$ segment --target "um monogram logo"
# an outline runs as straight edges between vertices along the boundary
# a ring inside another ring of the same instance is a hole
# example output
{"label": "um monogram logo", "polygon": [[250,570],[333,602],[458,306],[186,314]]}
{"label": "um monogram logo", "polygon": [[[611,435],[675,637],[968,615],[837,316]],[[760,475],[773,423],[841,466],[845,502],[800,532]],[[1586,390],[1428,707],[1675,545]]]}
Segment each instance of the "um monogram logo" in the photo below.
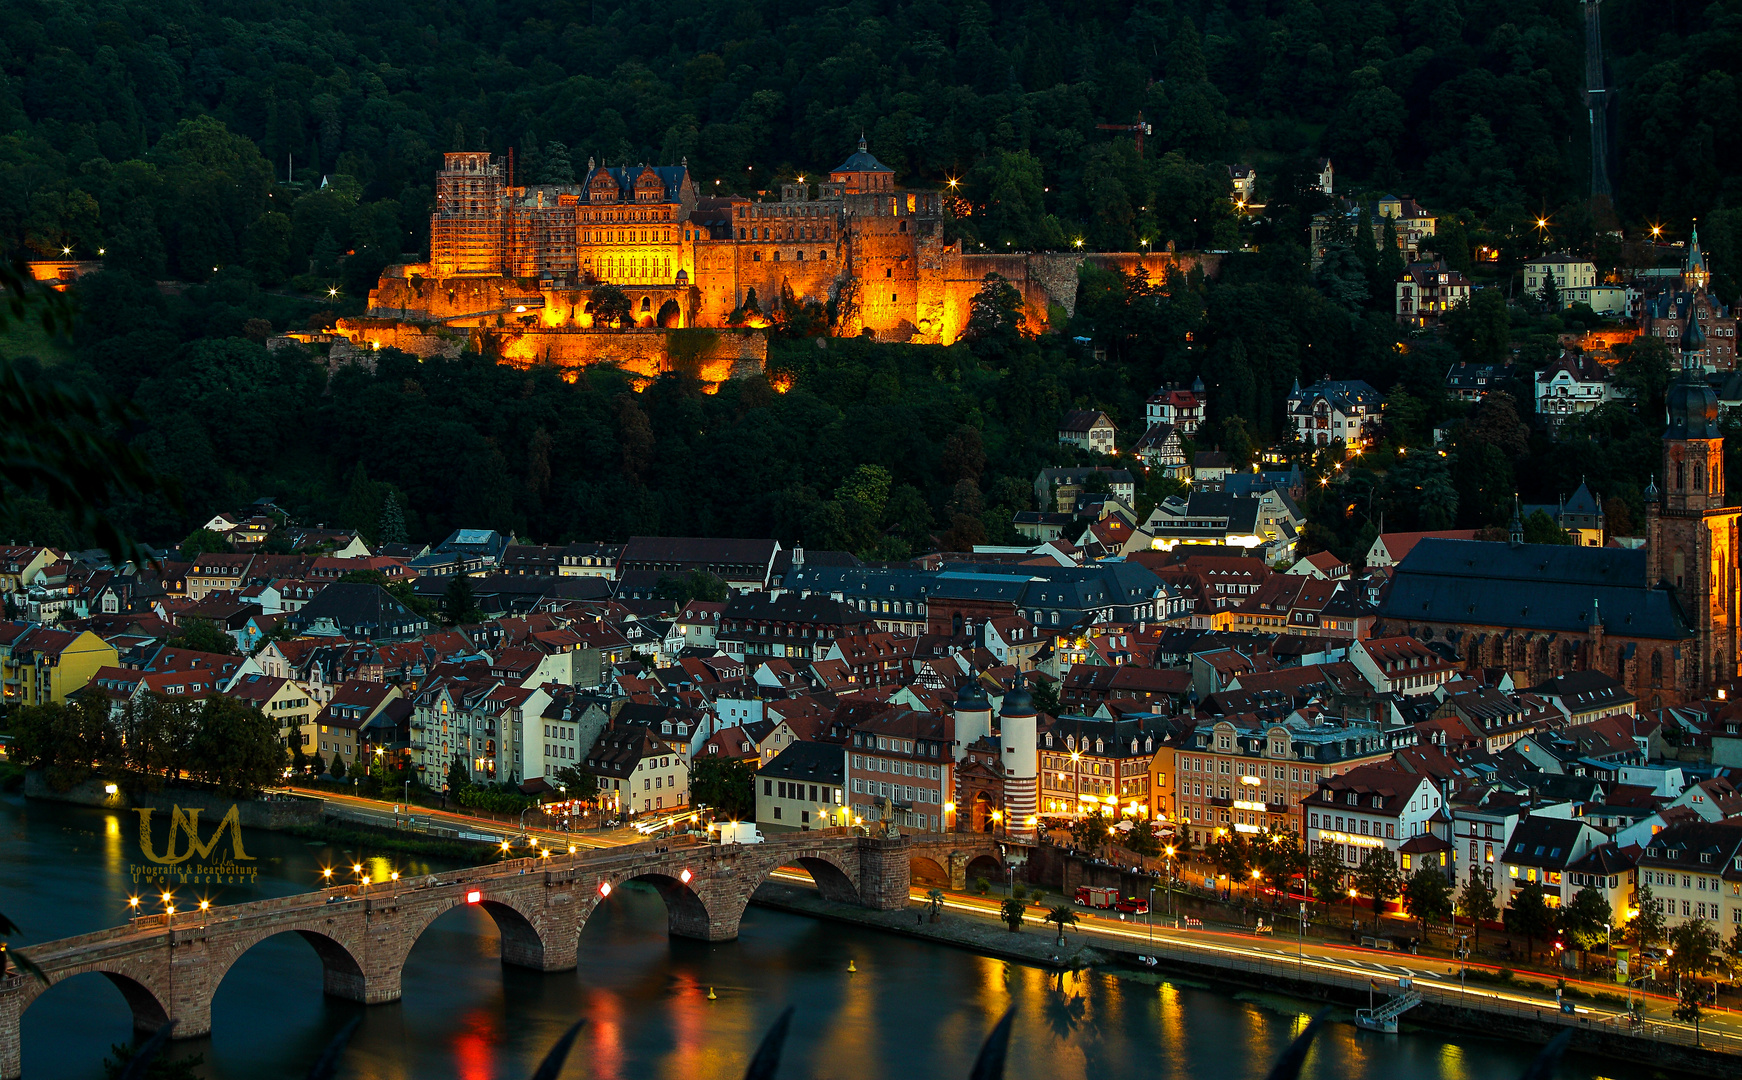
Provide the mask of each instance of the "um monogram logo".
{"label": "um monogram logo", "polygon": [[[178,865],[196,857],[202,861],[209,860],[228,828],[231,840],[231,859],[235,861],[255,861],[244,849],[237,805],[233,804],[220,821],[208,841],[202,841],[199,834],[199,819],[202,809],[197,807],[184,810],[177,805],[172,807],[169,836],[164,851],[160,854],[154,849],[151,824],[153,810],[149,808],[136,808],[140,818],[139,841],[145,857],[152,863],[163,866]],[[186,850],[176,854],[177,834],[185,834],[187,841]]]}

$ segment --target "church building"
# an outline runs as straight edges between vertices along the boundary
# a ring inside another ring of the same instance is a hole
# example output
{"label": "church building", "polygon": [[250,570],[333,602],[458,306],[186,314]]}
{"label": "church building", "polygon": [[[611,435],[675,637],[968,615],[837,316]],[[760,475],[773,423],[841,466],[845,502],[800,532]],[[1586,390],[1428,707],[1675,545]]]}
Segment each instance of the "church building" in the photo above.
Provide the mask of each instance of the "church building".
{"label": "church building", "polygon": [[1668,423],[1663,439],[1662,484],[1648,487],[1646,549],[1524,544],[1518,522],[1508,543],[1429,538],[1419,542],[1398,566],[1374,634],[1407,634],[1439,645],[1470,669],[1499,668],[1527,687],[1579,670],[1598,670],[1615,678],[1646,707],[1656,708],[1698,698],[1737,675],[1738,529],[1742,508],[1727,506],[1717,399],[1702,377],[1704,338],[1699,319],[1690,317],[1676,340],[1681,345],[1682,373],[1666,396]]}

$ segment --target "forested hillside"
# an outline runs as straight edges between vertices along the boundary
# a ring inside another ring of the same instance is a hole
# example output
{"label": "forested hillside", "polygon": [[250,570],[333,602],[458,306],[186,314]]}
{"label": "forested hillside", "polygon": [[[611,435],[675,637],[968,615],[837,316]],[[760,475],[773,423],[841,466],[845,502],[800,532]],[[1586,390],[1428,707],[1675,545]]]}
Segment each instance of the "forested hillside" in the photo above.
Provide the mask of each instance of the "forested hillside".
{"label": "forested hillside", "polygon": [[[1549,361],[1565,319],[1516,303],[1462,313],[1444,340],[1401,338],[1388,312],[1400,260],[1354,238],[1316,273],[1306,267],[1307,221],[1328,203],[1305,183],[1322,155],[1335,161],[1338,192],[1407,192],[1442,215],[1438,253],[1492,283],[1548,242],[1614,260],[1612,230],[1662,222],[1678,238],[1696,215],[1726,296],[1739,239],[1736,150],[1722,133],[1736,111],[1742,0],[1610,0],[1602,6],[1616,111],[1613,218],[1590,208],[1582,6],[1573,0],[1037,0],[987,2],[365,0],[11,0],[0,16],[0,252],[101,257],[109,269],[73,290],[81,313],[72,342],[0,341],[7,354],[34,353],[57,377],[133,397],[144,409],[132,438],[180,482],[185,501],[128,510],[152,539],[171,539],[214,510],[269,493],[302,516],[368,525],[391,490],[421,536],[464,522],[518,528],[544,539],[619,536],[635,530],[751,532],[873,549],[838,499],[874,465],[890,475],[878,525],[914,542],[974,519],[994,537],[1039,465],[1051,463],[1057,409],[1104,406],[1127,428],[1141,427],[1141,399],[1161,381],[1203,374],[1212,389],[1210,442],[1245,448],[1283,433],[1281,402],[1293,380],[1335,374],[1405,391],[1395,436],[1419,445],[1434,424],[1460,414],[1440,388],[1446,365],[1459,358]],[[1038,343],[999,338],[947,350],[776,342],[774,360],[798,375],[786,396],[751,383],[710,398],[675,383],[638,396],[604,372],[576,384],[465,361],[340,375],[259,347],[263,336],[357,308],[380,267],[425,247],[433,172],[444,149],[515,150],[520,177],[562,180],[587,162],[687,162],[703,187],[749,194],[837,163],[862,132],[904,186],[960,185],[953,234],[992,249],[1179,247],[1229,249],[1220,280],[1140,283],[1088,275],[1070,333]],[[1503,417],[1416,490],[1455,493],[1428,510],[1401,498],[1391,516],[1490,524],[1514,486],[1549,500],[1585,475],[1634,502],[1653,461],[1650,425],[1627,413],[1521,446]],[[1390,496],[1374,493],[1318,518],[1325,542],[1354,546]],[[1265,214],[1238,216],[1228,199],[1227,163],[1256,165]],[[48,541],[61,524],[41,515],[11,525]],[[1153,128],[1140,159],[1129,131],[1139,112]],[[1499,247],[1500,264],[1473,263],[1477,246]],[[184,294],[164,296],[159,280],[192,283]],[[1065,342],[1092,336],[1106,358]]]}

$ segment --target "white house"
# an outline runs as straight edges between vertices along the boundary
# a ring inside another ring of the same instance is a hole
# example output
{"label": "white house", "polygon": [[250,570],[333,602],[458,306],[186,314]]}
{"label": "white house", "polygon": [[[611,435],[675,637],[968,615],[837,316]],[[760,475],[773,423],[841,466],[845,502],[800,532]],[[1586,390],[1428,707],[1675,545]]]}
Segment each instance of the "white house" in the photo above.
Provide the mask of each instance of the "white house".
{"label": "white house", "polygon": [[1308,851],[1316,851],[1321,845],[1332,845],[1350,873],[1357,869],[1370,852],[1381,848],[1391,852],[1406,875],[1423,868],[1440,868],[1450,878],[1454,873],[1449,834],[1450,820],[1444,810],[1444,798],[1433,778],[1409,772],[1390,762],[1380,762],[1319,780],[1318,789],[1301,803]]}
{"label": "white house", "polygon": [[1117,428],[1105,413],[1097,410],[1072,410],[1066,412],[1059,425],[1058,439],[1061,444],[1074,445],[1097,453],[1110,454],[1115,452]]}
{"label": "white house", "polygon": [[1545,255],[1527,262],[1524,269],[1524,289],[1540,298],[1546,289],[1551,277],[1564,307],[1570,307],[1577,302],[1589,302],[1591,290],[1599,285],[1596,268],[1589,259],[1562,251]]}
{"label": "white house", "polygon": [[1296,383],[1288,399],[1288,411],[1299,441],[1314,445],[1330,445],[1340,442],[1355,446],[1367,446],[1375,440],[1382,413],[1383,398],[1371,385],[1359,380],[1331,380],[1327,378],[1303,389]]}
{"label": "white house", "polygon": [[1535,409],[1550,427],[1558,427],[1567,417],[1589,412],[1618,397],[1603,366],[1590,356],[1578,353],[1565,353],[1556,362],[1537,374],[1534,385]]}

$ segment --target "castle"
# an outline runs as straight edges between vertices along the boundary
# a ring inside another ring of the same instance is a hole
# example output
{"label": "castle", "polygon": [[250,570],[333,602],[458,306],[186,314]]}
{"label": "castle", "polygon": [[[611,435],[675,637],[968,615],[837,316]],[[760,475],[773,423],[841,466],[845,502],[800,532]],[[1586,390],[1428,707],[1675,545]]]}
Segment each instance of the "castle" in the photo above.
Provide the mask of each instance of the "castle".
{"label": "castle", "polygon": [[[1058,311],[1073,312],[1078,268],[1086,261],[1159,280],[1174,268],[1214,270],[1213,258],[1166,253],[978,255],[944,241],[944,206],[939,192],[896,189],[893,170],[878,161],[861,138],[858,149],[822,181],[782,183],[777,202],[703,193],[687,166],[589,166],[579,184],[517,186],[506,163],[484,152],[448,153],[437,181],[428,263],[388,267],[361,318],[341,320],[337,330],[355,348],[397,347],[421,355],[493,348],[510,363],[552,362],[570,368],[609,361],[649,377],[687,356],[706,380],[717,381],[766,356],[765,328],[775,309],[818,305],[831,315],[830,334],[920,343],[951,344],[966,328],[971,301],[987,274],[998,273],[1022,291],[1027,328],[1041,332]],[[596,326],[589,293],[600,282],[618,286],[630,300],[629,326]]]}

